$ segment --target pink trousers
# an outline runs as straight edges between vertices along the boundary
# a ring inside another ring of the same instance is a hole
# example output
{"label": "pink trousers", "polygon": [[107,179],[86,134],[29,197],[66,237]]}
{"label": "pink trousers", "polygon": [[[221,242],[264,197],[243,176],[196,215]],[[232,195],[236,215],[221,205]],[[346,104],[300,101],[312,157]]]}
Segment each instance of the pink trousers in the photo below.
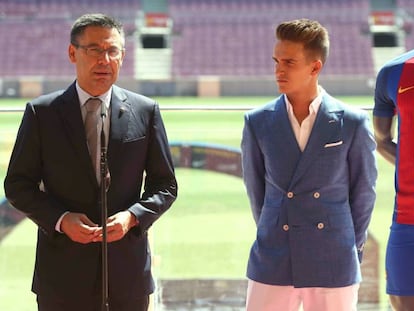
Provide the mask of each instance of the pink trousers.
{"label": "pink trousers", "polygon": [[322,288],[318,287],[300,288],[295,288],[292,286],[277,286],[264,284],[249,280],[248,284],[246,306],[246,311],[335,311],[356,311],[357,307],[359,284],[355,284],[350,286],[335,288]]}

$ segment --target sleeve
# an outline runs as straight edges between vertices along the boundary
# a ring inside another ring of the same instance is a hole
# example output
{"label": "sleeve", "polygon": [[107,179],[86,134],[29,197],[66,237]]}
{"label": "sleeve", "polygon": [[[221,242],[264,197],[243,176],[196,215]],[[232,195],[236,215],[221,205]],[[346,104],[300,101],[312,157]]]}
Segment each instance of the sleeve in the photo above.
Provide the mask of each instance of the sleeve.
{"label": "sleeve", "polygon": [[257,225],[259,219],[264,201],[265,189],[265,169],[263,156],[258,142],[254,134],[251,123],[249,118],[249,114],[246,114],[242,137],[241,148],[243,179],[246,189],[254,219]]}
{"label": "sleeve", "polygon": [[145,176],[144,191],[139,201],[128,209],[139,219],[139,228],[141,233],[147,231],[152,224],[170,207],[175,200],[177,196],[178,185],[175,176],[172,158],[166,132],[158,105],[154,105],[152,118],[149,131],[150,135],[150,139],[145,170]]}
{"label": "sleeve", "polygon": [[29,103],[26,107],[18,132],[15,144],[12,153],[8,169],[4,183],[5,194],[10,203],[16,208],[21,211],[29,218],[36,223],[43,232],[47,234],[56,234],[55,226],[62,214],[66,211],[64,207],[42,190],[40,186],[41,182],[42,163],[40,143],[41,140],[39,126],[39,122],[34,105]]}
{"label": "sleeve", "polygon": [[375,190],[377,175],[377,170],[375,154],[376,146],[373,134],[371,130],[368,115],[364,114],[365,116],[357,126],[354,138],[349,153],[348,158],[350,177],[350,203],[354,226],[356,242],[356,246],[361,256],[364,244],[367,238],[368,228],[375,202],[376,196]]}
{"label": "sleeve", "polygon": [[[392,98],[391,90],[394,86],[395,81],[389,79],[391,72],[392,67],[383,67],[378,74],[377,77],[375,89],[375,93],[374,100],[375,102],[373,111],[373,115],[379,117],[388,117],[390,118],[394,116],[396,108],[394,100]],[[398,78],[397,81],[398,84]]]}

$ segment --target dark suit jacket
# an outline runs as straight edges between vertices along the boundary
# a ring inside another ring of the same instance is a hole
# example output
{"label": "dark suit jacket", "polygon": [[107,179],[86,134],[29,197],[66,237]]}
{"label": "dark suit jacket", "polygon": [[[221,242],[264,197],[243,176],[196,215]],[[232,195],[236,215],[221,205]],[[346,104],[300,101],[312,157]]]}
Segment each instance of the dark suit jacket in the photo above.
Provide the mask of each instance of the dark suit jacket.
{"label": "dark suit jacket", "polygon": [[[39,226],[35,268],[32,289],[35,293],[70,299],[99,294],[101,290],[101,243],[82,244],[74,242],[65,235],[55,231],[56,222],[65,211],[84,213],[94,222],[101,223],[98,201],[100,193],[88,152],[86,139],[76,87],[74,83],[66,90],[42,96],[27,105],[12,154],[5,182],[5,193],[11,204],[23,212]],[[147,237],[147,230],[172,204],[177,194],[177,186],[166,134],[158,106],[153,100],[114,86],[111,101],[111,121],[108,151],[108,164],[111,176],[111,184],[107,195],[108,215],[112,215],[120,211],[129,210],[137,217],[140,225],[130,230],[124,238],[108,245],[109,292],[110,298],[139,297],[151,293],[154,288],[151,272],[150,252]],[[39,184],[43,180],[45,192],[39,190]],[[143,175],[145,179],[142,190]]]}

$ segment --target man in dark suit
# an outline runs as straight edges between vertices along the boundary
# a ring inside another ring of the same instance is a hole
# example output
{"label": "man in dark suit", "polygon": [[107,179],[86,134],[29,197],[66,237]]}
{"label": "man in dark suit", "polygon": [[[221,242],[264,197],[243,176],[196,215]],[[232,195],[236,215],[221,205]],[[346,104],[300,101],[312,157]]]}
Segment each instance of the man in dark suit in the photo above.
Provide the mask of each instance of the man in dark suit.
{"label": "man in dark suit", "polygon": [[177,194],[177,185],[165,130],[158,106],[153,100],[115,86],[125,53],[124,46],[124,34],[121,23],[108,16],[99,14],[86,14],[75,21],[71,31],[71,40],[68,51],[70,61],[76,66],[77,80],[65,90],[42,96],[27,104],[11,158],[5,182],[5,193],[12,205],[23,212],[39,226],[32,291],[37,295],[38,306],[40,311],[97,311],[101,309],[102,293],[102,270],[101,266],[102,226],[101,212],[99,207],[100,187],[99,163],[94,167],[90,154],[92,147],[87,142],[84,123],[87,115],[86,103],[90,97],[99,98],[101,105],[96,114],[108,114],[106,118],[95,126],[98,133],[103,128],[106,138],[109,171],[104,179],[109,186],[107,193],[107,221],[109,304],[110,310],[129,311],[147,310],[150,293],[154,290],[147,233],[148,229],[173,204]]}

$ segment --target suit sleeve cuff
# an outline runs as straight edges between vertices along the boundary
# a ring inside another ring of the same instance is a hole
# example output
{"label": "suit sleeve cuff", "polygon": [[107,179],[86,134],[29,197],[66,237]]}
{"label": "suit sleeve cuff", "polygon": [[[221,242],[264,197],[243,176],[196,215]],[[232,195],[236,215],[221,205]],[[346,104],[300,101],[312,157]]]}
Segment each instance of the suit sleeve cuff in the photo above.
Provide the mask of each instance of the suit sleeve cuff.
{"label": "suit sleeve cuff", "polygon": [[55,226],[55,230],[60,233],[64,233],[61,230],[61,224],[64,216],[69,213],[68,211],[64,213],[63,213],[58,220]]}

